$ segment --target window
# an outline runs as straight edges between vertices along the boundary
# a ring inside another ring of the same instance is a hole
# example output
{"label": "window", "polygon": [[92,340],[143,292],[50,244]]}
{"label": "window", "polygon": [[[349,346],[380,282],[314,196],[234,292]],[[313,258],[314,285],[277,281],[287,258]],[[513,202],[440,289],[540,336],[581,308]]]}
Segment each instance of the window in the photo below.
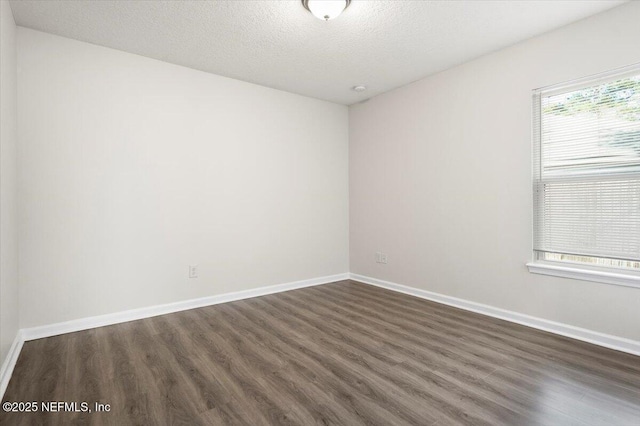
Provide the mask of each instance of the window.
{"label": "window", "polygon": [[[633,67],[565,85],[535,90],[533,97],[533,123],[534,263],[529,265],[532,272],[546,273],[550,270],[586,270],[591,278],[575,277],[596,280],[596,276],[621,276],[626,284],[640,285],[640,66]],[[546,264],[550,266],[545,271],[533,270]]]}

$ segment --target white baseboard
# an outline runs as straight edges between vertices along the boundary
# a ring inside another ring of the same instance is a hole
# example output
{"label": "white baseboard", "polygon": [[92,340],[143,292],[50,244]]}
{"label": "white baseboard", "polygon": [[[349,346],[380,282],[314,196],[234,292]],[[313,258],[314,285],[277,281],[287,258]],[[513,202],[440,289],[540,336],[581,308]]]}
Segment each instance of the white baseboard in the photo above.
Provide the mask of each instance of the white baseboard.
{"label": "white baseboard", "polygon": [[263,287],[236,292],[217,295],[160,305],[153,306],[120,312],[98,316],[84,318],[43,326],[21,329],[25,341],[33,340],[68,333],[126,322],[207,306],[213,305],[261,296],[348,279],[348,273],[334,275]]}
{"label": "white baseboard", "polygon": [[606,334],[557,322],[552,321],[470,301],[399,284],[357,274],[349,274],[352,280],[402,293],[443,304],[527,326],[612,349],[640,356],[640,342],[633,340]]}
{"label": "white baseboard", "polygon": [[9,383],[11,377],[23,345],[25,341],[22,331],[18,330],[15,338],[5,359],[0,368],[0,399],[1,401]]}

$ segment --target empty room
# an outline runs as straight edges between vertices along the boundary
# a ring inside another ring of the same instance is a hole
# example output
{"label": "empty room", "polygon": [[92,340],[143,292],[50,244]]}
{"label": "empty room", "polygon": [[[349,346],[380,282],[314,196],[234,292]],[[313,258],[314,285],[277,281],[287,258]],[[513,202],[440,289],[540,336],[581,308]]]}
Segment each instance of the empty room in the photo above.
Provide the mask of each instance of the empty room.
{"label": "empty room", "polygon": [[503,425],[640,426],[640,1],[597,0],[0,0],[0,425]]}

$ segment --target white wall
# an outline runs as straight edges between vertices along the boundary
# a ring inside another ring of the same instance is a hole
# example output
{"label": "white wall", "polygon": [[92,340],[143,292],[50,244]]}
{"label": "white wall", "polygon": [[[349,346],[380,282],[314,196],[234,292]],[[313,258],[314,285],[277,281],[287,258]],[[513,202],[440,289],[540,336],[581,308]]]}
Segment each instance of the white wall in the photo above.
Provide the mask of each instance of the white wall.
{"label": "white wall", "polygon": [[[345,107],[189,69],[130,54],[26,29],[18,28],[18,124],[21,138],[19,155],[21,327],[29,327],[181,300],[348,272],[348,111]],[[200,278],[188,280],[188,264],[199,264]]]}
{"label": "white wall", "polygon": [[18,301],[18,250],[17,153],[16,56],[16,27],[8,1],[0,1],[0,365],[4,361],[6,356],[19,328]]}
{"label": "white wall", "polygon": [[[633,2],[422,80],[350,108],[350,268],[352,272],[640,341],[640,289],[529,274],[524,264],[531,258],[532,237],[531,154],[531,90],[540,87],[640,62],[640,2]],[[389,255],[389,264],[375,264],[374,253],[381,250]]]}

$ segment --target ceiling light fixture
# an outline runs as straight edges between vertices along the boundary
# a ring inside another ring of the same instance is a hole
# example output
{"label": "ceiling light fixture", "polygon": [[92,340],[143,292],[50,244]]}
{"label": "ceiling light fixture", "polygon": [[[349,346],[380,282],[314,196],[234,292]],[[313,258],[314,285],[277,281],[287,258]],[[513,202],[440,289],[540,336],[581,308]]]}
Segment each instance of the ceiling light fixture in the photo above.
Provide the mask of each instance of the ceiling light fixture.
{"label": "ceiling light fixture", "polygon": [[352,0],[302,0],[302,3],[305,8],[317,18],[327,21],[335,18],[341,14],[350,4]]}

